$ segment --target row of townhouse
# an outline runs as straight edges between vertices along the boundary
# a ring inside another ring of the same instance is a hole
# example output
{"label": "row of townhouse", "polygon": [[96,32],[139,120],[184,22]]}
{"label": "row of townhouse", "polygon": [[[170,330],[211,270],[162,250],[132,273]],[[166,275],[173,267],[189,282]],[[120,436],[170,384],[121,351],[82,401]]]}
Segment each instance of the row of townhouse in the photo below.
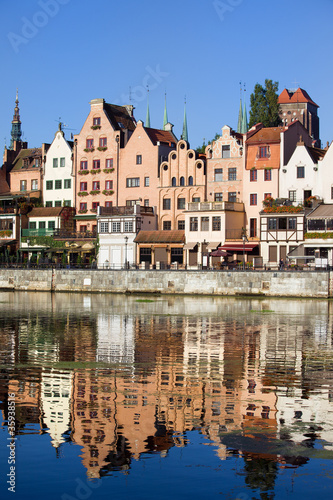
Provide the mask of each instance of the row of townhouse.
{"label": "row of townhouse", "polygon": [[[191,266],[205,266],[221,262],[222,255],[231,260],[253,260],[257,257],[273,265],[303,241],[305,230],[305,211],[303,219],[303,235],[295,221],[288,223],[290,227],[272,233],[270,227],[274,222],[267,221],[265,209],[271,211],[278,205],[299,205],[315,195],[327,204],[333,197],[333,176],[330,172],[331,147],[324,150],[313,146],[319,142],[319,125],[316,105],[304,90],[289,92],[285,89],[280,96],[282,126],[269,129],[258,123],[245,134],[233,131],[230,127],[224,125],[220,137],[207,147],[205,156],[190,148],[187,136],[177,141],[170,123],[165,123],[162,130],[147,127],[133,117],[133,106],[116,106],[99,99],[91,100],[89,113],[79,134],[68,142],[60,125],[51,144],[43,144],[41,148],[30,149],[20,139],[20,122],[17,97],[13,122],[11,148],[5,149],[4,162],[1,172],[0,197],[8,212],[20,198],[37,199],[45,209],[58,208],[58,219],[47,220],[39,208],[41,220],[22,217],[11,235],[0,233],[3,240],[7,238],[17,245],[17,228],[25,229],[25,236],[46,234],[45,229],[55,230],[70,247],[72,241],[85,242],[100,235],[99,265],[122,265],[126,262],[153,266],[174,263]],[[69,215],[60,208],[73,207],[76,213],[72,224],[63,224]],[[263,208],[264,199],[280,200],[278,204]],[[5,216],[0,213],[1,227]],[[77,244],[77,255],[83,245]],[[6,228],[10,227],[7,214]],[[221,253],[211,257],[213,251]]]}

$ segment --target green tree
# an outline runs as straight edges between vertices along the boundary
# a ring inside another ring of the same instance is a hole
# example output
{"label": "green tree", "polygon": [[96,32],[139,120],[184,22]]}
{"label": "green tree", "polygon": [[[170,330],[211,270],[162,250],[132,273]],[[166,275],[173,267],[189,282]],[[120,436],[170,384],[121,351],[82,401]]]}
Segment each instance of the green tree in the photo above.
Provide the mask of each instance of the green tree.
{"label": "green tree", "polygon": [[212,144],[212,142],[217,140],[221,135],[222,134],[216,133],[213,139],[208,141],[208,144],[205,143],[205,139],[203,142],[202,146],[196,148],[196,151],[201,154],[205,154],[205,150],[207,146],[208,145]]}
{"label": "green tree", "polygon": [[250,112],[249,126],[250,128],[257,123],[263,123],[264,127],[272,127],[280,125],[282,124],[279,113],[280,109],[278,101],[278,82],[274,82],[266,78],[264,87],[258,83],[255,85],[254,90],[250,97],[250,103],[251,107]]}

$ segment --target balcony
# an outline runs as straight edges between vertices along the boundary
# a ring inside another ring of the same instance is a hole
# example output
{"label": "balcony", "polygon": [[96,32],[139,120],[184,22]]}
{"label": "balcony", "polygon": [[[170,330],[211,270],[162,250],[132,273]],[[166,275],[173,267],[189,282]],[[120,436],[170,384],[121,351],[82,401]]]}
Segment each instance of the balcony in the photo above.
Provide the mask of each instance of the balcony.
{"label": "balcony", "polygon": [[187,211],[195,212],[196,211],[234,211],[244,211],[243,203],[238,202],[192,202],[188,203]]}
{"label": "balcony", "polygon": [[125,206],[103,207],[99,207],[100,209],[99,215],[102,216],[125,215],[130,215],[137,214],[142,215],[147,214],[151,214],[155,213],[153,207],[149,207],[137,205],[132,205],[134,206]]}
{"label": "balcony", "polygon": [[22,229],[22,237],[28,237],[47,236],[53,236],[55,232],[55,229],[50,229],[44,228],[34,229],[30,228],[28,229]]}

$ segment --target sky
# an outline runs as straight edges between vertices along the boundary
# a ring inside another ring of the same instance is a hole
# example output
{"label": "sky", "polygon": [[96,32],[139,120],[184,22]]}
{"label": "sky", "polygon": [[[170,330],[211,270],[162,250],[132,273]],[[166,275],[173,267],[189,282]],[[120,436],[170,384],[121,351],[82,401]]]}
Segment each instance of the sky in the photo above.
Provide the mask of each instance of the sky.
{"label": "sky", "polygon": [[0,84],[0,146],[10,145],[10,134],[17,87],[24,140],[33,148],[52,142],[60,119],[66,126],[66,137],[79,133],[90,110],[89,101],[103,97],[107,102],[117,104],[133,104],[135,118],[145,120],[148,85],[151,122],[152,128],[162,128],[165,94],[169,120],[174,126],[175,134],[179,139],[182,131],[185,96],[190,146],[195,148],[213,138],[226,124],[235,129],[237,125],[241,82],[248,112],[250,105],[250,96],[256,83],[264,84],[266,78],[279,82],[279,93],[285,88],[302,87],[319,106],[320,134],[323,145],[333,139],[332,119],[333,103],[332,28],[333,0],[224,0],[122,0],[0,0],[1,9],[0,28],[1,79]]}

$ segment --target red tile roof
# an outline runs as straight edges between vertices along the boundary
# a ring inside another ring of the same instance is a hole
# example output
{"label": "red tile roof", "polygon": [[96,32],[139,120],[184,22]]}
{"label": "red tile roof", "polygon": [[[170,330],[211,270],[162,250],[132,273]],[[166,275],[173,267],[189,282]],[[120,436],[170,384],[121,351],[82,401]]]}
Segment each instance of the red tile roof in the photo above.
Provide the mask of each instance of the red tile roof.
{"label": "red tile roof", "polygon": [[299,102],[300,103],[310,103],[317,107],[319,107],[310,97],[306,91],[303,89],[299,88],[295,91],[291,91],[286,89],[283,90],[278,99],[279,104],[295,103]]}
{"label": "red tile roof", "polygon": [[286,130],[286,128],[284,127],[269,127],[265,128],[262,128],[257,131],[251,137],[246,140],[247,144],[265,143],[280,142],[280,133]]}
{"label": "red tile roof", "polygon": [[60,216],[61,213],[64,207],[34,207],[28,215],[28,217],[55,217]]}
{"label": "red tile roof", "polygon": [[140,231],[136,237],[134,241],[137,243],[164,243],[183,244],[185,241],[185,232],[181,230],[168,231],[164,230],[158,231]]}
{"label": "red tile roof", "polygon": [[170,145],[171,143],[176,144],[177,140],[173,134],[172,132],[158,129],[149,128],[145,127],[145,129],[149,137],[155,146],[158,141],[161,142],[166,143]]}

